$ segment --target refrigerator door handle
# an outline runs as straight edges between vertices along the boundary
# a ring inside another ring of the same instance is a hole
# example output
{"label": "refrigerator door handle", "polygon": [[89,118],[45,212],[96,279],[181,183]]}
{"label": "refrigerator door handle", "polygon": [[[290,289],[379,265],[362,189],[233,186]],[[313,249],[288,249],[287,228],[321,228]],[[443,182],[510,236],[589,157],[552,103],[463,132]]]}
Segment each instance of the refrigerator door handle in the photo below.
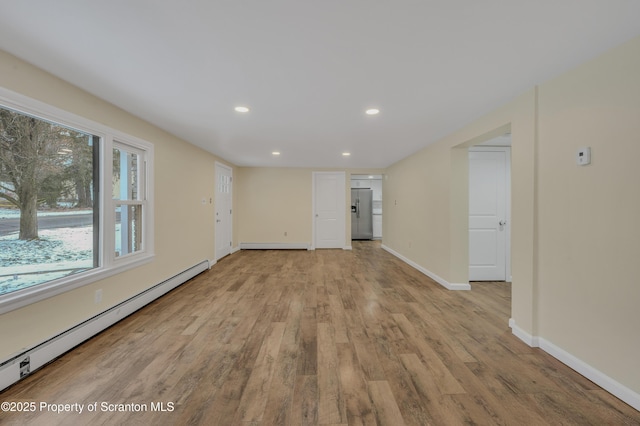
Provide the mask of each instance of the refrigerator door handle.
{"label": "refrigerator door handle", "polygon": [[356,200],[356,217],[359,218],[360,218],[360,201],[358,197]]}

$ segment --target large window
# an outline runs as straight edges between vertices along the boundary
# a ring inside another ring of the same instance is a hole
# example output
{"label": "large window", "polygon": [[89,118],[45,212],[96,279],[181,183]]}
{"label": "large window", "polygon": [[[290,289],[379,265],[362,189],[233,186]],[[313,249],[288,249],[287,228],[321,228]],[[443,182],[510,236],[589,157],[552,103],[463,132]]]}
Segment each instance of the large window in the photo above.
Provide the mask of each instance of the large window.
{"label": "large window", "polygon": [[98,203],[94,196],[96,174],[93,165],[99,163],[99,137],[4,108],[0,108],[0,295],[19,290],[90,269],[98,266],[98,235],[95,218],[99,213]]}
{"label": "large window", "polygon": [[0,89],[0,313],[88,283],[149,260],[153,257],[151,186],[152,144],[117,132],[98,124],[21,97],[18,101],[4,97]]}

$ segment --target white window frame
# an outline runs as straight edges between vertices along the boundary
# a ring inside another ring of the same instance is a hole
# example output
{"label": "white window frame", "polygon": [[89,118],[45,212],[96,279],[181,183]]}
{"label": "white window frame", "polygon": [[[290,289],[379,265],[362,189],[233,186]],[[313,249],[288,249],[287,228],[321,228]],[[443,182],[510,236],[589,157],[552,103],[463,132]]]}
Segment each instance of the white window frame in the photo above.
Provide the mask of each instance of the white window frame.
{"label": "white window frame", "polygon": [[[99,201],[100,215],[98,228],[100,243],[98,249],[99,265],[87,271],[36,285],[0,296],[0,314],[8,312],[83,286],[150,262],[154,259],[154,204],[153,200],[154,188],[153,182],[154,172],[153,164],[154,152],[153,144],[142,139],[126,134],[107,126],[0,87],[0,106],[66,126],[76,130],[100,137],[100,181]],[[114,142],[123,147],[131,149],[142,155],[144,186],[142,228],[142,250],[119,257],[115,257],[115,220],[114,201],[112,197],[112,171]]]}
{"label": "white window frame", "polygon": [[[116,148],[138,155],[140,159],[139,165],[142,169],[139,173],[139,191],[141,194],[138,199],[133,200],[125,199],[113,199],[111,195],[106,196],[109,200],[108,213],[106,207],[103,213],[108,215],[108,219],[109,227],[108,232],[115,233],[115,206],[119,204],[120,206],[135,205],[140,205],[143,211],[142,218],[142,249],[132,253],[128,253],[122,256],[115,257],[115,238],[110,238],[106,239],[111,244],[108,251],[110,259],[115,265],[124,262],[127,258],[136,256],[145,251],[147,241],[144,237],[151,231],[146,224],[146,211],[149,206],[148,201],[149,197],[148,190],[148,180],[149,182],[148,169],[147,150],[139,146],[133,142],[123,142],[119,139],[112,141],[109,152],[110,158],[103,164],[107,164],[111,167],[113,163],[113,149]],[[108,192],[111,194],[111,185]]]}

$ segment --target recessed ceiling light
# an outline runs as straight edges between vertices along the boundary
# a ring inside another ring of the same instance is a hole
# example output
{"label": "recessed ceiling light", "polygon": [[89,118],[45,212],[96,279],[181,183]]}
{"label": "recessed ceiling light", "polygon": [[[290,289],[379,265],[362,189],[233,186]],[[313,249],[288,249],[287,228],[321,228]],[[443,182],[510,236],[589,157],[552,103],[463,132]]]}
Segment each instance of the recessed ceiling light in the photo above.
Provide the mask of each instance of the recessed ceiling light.
{"label": "recessed ceiling light", "polygon": [[379,114],[380,110],[375,108],[370,108],[372,109],[368,109],[364,112],[368,115],[375,115]]}
{"label": "recessed ceiling light", "polygon": [[272,154],[274,156],[279,156],[281,153],[278,151],[273,151]]}
{"label": "recessed ceiling light", "polygon": [[349,152],[343,152],[342,155],[343,156],[347,157],[351,155]]}
{"label": "recessed ceiling light", "polygon": [[237,106],[233,109],[237,112],[245,113],[250,111],[248,107],[241,106]]}

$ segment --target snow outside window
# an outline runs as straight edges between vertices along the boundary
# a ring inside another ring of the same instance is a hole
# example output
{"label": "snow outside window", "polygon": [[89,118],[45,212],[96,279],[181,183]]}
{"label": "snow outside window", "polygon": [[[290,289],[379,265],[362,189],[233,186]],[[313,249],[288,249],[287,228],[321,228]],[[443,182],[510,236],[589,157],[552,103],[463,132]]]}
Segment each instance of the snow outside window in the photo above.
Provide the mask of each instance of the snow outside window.
{"label": "snow outside window", "polygon": [[95,198],[96,176],[93,165],[99,163],[99,137],[5,108],[0,108],[0,295],[16,291],[89,270],[98,266],[98,230],[99,209]]}
{"label": "snow outside window", "polygon": [[153,146],[147,142],[118,132],[102,125],[7,91],[0,89],[0,314],[86,284],[149,261],[153,258],[151,187]]}
{"label": "snow outside window", "polygon": [[124,146],[118,143],[114,143],[113,154],[113,171],[112,188],[114,204],[115,226],[112,230],[115,238],[115,256],[119,257],[140,251],[143,247],[143,216],[145,197],[144,191],[145,181],[143,152]]}

